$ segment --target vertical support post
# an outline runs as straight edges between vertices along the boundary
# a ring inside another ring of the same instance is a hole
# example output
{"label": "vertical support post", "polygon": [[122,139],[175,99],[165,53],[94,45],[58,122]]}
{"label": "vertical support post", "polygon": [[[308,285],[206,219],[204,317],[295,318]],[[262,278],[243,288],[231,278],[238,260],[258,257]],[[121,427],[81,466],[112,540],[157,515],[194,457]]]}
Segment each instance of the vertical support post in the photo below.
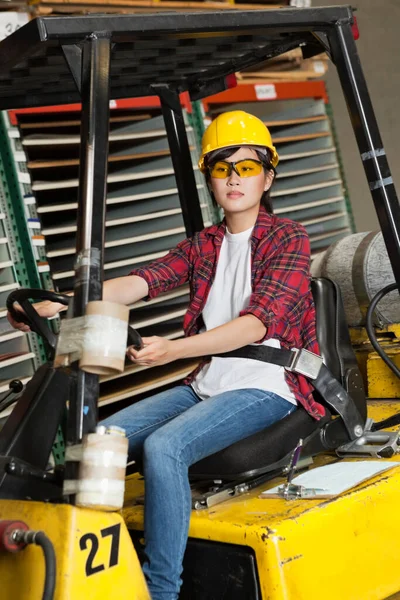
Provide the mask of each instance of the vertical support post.
{"label": "vertical support post", "polygon": [[[82,103],[80,165],[78,197],[78,212],[74,292],[73,317],[84,316],[88,301],[102,300],[106,198],[108,154],[109,108],[110,87],[109,83],[111,44],[109,37],[93,34],[83,43],[81,69],[81,91]],[[98,417],[97,405],[99,390],[98,376],[86,373],[79,369],[78,363],[74,363],[68,415],[67,434],[67,444],[72,445],[80,442],[84,433],[95,430]],[[74,463],[67,463],[69,467],[73,467]]]}
{"label": "vertical support post", "polygon": [[367,179],[397,284],[400,291],[400,206],[393,181],[366,83],[358,55],[350,23],[339,23],[329,32],[329,40],[333,60],[336,65],[356,138]]}
{"label": "vertical support post", "polygon": [[153,85],[154,92],[159,95],[174,169],[187,237],[191,236],[196,232],[200,231],[204,226],[196,183],[193,171],[192,161],[186,131],[183,114],[178,93],[172,90],[165,85]]}

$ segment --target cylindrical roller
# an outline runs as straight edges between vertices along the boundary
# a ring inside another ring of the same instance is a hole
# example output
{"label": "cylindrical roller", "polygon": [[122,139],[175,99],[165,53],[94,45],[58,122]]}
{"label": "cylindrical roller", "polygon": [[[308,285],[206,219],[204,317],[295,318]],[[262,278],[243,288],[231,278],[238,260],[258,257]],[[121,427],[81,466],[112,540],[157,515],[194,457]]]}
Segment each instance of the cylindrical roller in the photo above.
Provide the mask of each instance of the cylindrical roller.
{"label": "cylindrical roller", "polygon": [[[349,326],[357,326],[364,325],[367,311],[370,302],[377,292],[389,284],[395,281],[382,233],[377,231],[357,233],[343,238],[315,257],[311,266],[311,272],[314,277],[327,277],[335,281],[341,288],[347,320]],[[400,299],[398,291],[394,291],[386,296],[379,304],[375,313],[375,323],[379,326],[392,323],[400,322]]]}

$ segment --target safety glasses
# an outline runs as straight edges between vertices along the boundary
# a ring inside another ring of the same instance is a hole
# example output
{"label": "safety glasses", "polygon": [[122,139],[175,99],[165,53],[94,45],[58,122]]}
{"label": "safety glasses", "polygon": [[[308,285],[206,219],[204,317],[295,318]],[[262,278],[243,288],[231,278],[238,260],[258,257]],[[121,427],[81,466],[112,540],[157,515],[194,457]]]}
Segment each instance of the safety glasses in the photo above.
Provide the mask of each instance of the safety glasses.
{"label": "safety glasses", "polygon": [[263,162],[253,159],[244,159],[236,162],[218,161],[213,165],[208,167],[210,175],[213,178],[224,179],[230,177],[233,170],[236,174],[242,178],[256,176],[263,172]]}

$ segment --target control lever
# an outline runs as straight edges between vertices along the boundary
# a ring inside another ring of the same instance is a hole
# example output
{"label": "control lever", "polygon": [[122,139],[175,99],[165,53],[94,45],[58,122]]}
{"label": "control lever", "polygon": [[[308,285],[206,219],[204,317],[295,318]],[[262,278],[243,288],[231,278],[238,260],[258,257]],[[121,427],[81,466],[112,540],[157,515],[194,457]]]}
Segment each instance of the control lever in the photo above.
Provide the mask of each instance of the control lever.
{"label": "control lever", "polygon": [[9,390],[5,391],[3,396],[0,400],[0,412],[4,411],[8,407],[15,402],[14,395],[20,393],[23,389],[24,386],[20,380],[14,379],[9,384]]}
{"label": "control lever", "polygon": [[[50,348],[54,351],[57,343],[57,336],[51,330],[46,319],[40,316],[31,303],[29,299],[42,301],[47,300],[68,306],[71,297],[54,292],[40,289],[31,289],[27,288],[13,291],[7,298],[6,305],[7,309],[15,321],[27,324],[31,329],[45,340]],[[19,303],[25,312],[18,311],[14,306],[15,301]]]}
{"label": "control lever", "polygon": [[135,350],[140,350],[144,347],[142,339],[139,333],[130,325],[128,325],[128,329],[127,346],[133,346]]}

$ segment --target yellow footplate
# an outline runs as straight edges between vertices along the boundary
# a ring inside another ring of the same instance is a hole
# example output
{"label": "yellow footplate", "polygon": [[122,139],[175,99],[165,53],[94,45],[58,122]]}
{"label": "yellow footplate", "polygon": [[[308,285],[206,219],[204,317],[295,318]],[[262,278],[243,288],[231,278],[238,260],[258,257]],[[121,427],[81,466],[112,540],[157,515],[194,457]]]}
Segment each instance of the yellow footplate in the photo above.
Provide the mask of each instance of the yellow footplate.
{"label": "yellow footplate", "polygon": [[[54,545],[57,566],[55,600],[101,600],[116,598],[127,600],[150,600],[145,581],[127,529],[120,514],[103,512],[79,508],[68,505],[55,505],[28,501],[0,500],[0,519],[24,521],[30,529],[43,531]],[[0,599],[5,600],[41,600],[45,577],[44,558],[40,547],[32,545],[15,554],[0,552]]]}

